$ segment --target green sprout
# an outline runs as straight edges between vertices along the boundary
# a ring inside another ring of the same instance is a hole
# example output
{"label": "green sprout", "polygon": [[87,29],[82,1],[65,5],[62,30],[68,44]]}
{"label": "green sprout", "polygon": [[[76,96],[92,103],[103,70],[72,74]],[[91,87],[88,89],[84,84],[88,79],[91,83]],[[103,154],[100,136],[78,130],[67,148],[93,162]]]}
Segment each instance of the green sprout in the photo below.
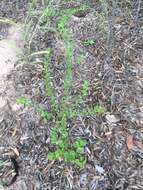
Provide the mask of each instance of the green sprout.
{"label": "green sprout", "polygon": [[86,40],[82,43],[86,46],[90,46],[95,44],[95,40],[89,39],[87,40]]}

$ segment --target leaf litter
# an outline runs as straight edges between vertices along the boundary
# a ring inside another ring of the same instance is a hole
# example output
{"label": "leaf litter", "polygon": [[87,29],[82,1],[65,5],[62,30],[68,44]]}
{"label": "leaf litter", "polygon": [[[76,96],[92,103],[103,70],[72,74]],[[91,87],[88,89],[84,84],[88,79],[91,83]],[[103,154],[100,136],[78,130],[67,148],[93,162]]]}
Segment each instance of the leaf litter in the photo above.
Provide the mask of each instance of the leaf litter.
{"label": "leaf litter", "polygon": [[[47,162],[47,154],[52,148],[49,138],[52,127],[52,123],[43,121],[35,111],[31,108],[21,108],[13,110],[10,104],[3,114],[0,125],[0,152],[3,160],[8,160],[11,164],[9,170],[13,169],[12,163],[9,159],[15,156],[20,168],[19,175],[13,185],[9,186],[9,189],[29,190],[33,188],[41,190],[78,190],[76,189],[85,190],[99,190],[126,189],[130,190],[135,189],[143,189],[142,140],[142,95],[143,82],[142,79],[142,63],[143,59],[142,54],[142,14],[141,9],[143,5],[141,1],[122,1],[108,4],[109,11],[109,15],[102,14],[102,10],[103,6],[97,1],[89,0],[90,7],[87,13],[82,14],[82,16],[74,15],[68,23],[68,27],[76,43],[75,53],[78,57],[82,53],[86,59],[76,66],[73,82],[73,92],[77,93],[82,81],[87,79],[92,82],[89,97],[87,104],[92,105],[100,103],[106,106],[107,114],[93,118],[89,117],[81,118],[74,120],[71,126],[71,141],[74,141],[75,137],[83,136],[88,140],[88,144],[84,151],[88,161],[86,167],[82,170],[70,165],[65,165],[64,161],[58,162]],[[26,60],[27,64],[22,64],[25,58],[21,58],[8,78],[14,81],[15,97],[23,96],[34,100],[47,107],[48,103],[44,88],[44,84],[41,75],[42,70],[41,66],[30,63],[34,60]],[[60,96],[62,92],[60,88],[61,77],[64,70],[64,61],[63,52],[58,49],[61,42],[53,32],[42,31],[37,29],[34,37],[31,43],[30,49],[32,53],[39,51],[43,51],[50,46],[53,48],[53,57],[50,67],[53,74],[54,82],[56,89]],[[23,2],[19,1],[16,7],[16,1],[1,1],[0,8],[2,16],[6,15],[8,19],[23,19],[26,12],[25,5],[22,9]],[[96,43],[92,46],[84,46],[82,42],[88,39],[95,39]],[[80,2],[72,1],[72,3],[60,4],[61,8],[73,6],[79,6]],[[39,12],[37,11],[34,16],[27,19],[32,19],[33,25],[36,24]],[[2,24],[2,30],[8,31],[7,25]],[[20,11],[13,11],[11,16],[12,7],[15,9],[20,6]],[[45,1],[41,1],[43,2],[36,7],[39,11]],[[26,56],[27,47],[23,50]],[[57,18],[53,19],[53,24],[55,24]],[[118,120],[114,119],[116,115],[120,118]],[[4,31],[0,36],[6,36]],[[11,178],[4,178],[4,180],[11,180]],[[105,16],[105,26],[103,20]]]}

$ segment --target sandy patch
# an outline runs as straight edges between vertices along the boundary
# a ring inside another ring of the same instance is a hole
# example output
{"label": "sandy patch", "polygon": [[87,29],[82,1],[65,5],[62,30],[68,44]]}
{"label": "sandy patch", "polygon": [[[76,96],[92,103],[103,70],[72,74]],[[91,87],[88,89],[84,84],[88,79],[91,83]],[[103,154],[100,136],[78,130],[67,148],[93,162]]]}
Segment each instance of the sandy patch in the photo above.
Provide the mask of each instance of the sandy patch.
{"label": "sandy patch", "polygon": [[[8,74],[14,69],[14,65],[16,62],[18,58],[18,53],[19,55],[21,44],[22,44],[21,29],[20,31],[21,26],[17,26],[16,24],[16,26],[12,26],[9,30],[7,38],[0,41],[0,108],[1,110],[4,106],[5,107],[7,101],[7,97],[4,93],[8,83],[7,78]],[[11,94],[10,94],[7,96],[11,96]]]}

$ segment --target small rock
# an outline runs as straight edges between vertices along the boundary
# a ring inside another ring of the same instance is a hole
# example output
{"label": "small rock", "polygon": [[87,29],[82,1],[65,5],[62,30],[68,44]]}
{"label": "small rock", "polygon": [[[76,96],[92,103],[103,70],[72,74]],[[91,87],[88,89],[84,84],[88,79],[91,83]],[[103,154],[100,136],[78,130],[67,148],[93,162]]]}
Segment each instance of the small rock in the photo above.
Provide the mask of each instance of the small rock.
{"label": "small rock", "polygon": [[103,167],[96,165],[95,168],[98,173],[101,174],[105,173],[105,169],[104,171]]}
{"label": "small rock", "polygon": [[108,113],[105,117],[107,121],[109,124],[114,123],[116,123],[120,121],[120,119],[114,115],[109,114]]}
{"label": "small rock", "polygon": [[13,104],[12,106],[12,110],[16,112],[18,112],[21,108],[22,106],[17,104]]}
{"label": "small rock", "polygon": [[6,100],[2,97],[0,95],[0,108],[1,108],[5,107],[6,103]]}

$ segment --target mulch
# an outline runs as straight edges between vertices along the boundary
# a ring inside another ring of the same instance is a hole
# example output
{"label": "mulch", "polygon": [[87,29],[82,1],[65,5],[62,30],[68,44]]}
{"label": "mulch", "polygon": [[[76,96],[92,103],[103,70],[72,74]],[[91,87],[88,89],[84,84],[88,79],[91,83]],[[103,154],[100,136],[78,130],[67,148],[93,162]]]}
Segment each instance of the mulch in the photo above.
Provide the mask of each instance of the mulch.
{"label": "mulch", "polygon": [[[74,65],[74,76],[72,86],[73,96],[78,92],[79,88],[84,80],[90,80],[91,86],[89,96],[86,101],[88,105],[102,104],[106,109],[106,113],[101,116],[78,118],[70,123],[71,135],[71,141],[77,137],[84,137],[89,142],[85,148],[85,156],[87,159],[87,166],[82,170],[75,166],[66,164],[62,161],[56,162],[49,162],[47,159],[47,153],[51,150],[50,138],[50,134],[53,124],[41,119],[34,109],[23,108],[19,113],[13,113],[10,109],[6,112],[3,119],[0,123],[0,133],[4,135],[0,139],[0,149],[2,159],[10,161],[10,158],[15,158],[18,165],[18,176],[14,183],[16,184],[19,177],[26,175],[30,176],[31,182],[27,179],[23,178],[27,184],[24,190],[29,190],[33,188],[41,190],[126,190],[143,189],[143,132],[143,68],[142,64],[143,60],[143,16],[142,12],[143,4],[141,1],[122,1],[115,3],[109,2],[109,15],[99,15],[103,13],[103,8],[99,2],[90,0],[88,5],[90,6],[87,13],[74,15],[70,20],[67,26],[75,43],[75,56],[85,55],[84,61],[77,65]],[[42,66],[37,64],[31,63],[43,58],[37,56],[35,60],[26,58],[28,53],[43,50],[51,46],[53,53],[50,67],[56,91],[60,97],[61,93],[61,78],[64,72],[65,68],[64,58],[62,49],[64,46],[62,39],[53,32],[46,31],[38,27],[32,40],[30,46],[26,45],[24,50],[25,54],[17,64],[15,70],[11,75],[15,84],[16,96],[25,96],[35,101],[46,108],[49,103],[44,87],[44,83],[42,79]],[[9,18],[18,22],[24,19],[27,10],[26,3],[29,1],[17,1],[9,1],[3,0],[0,4],[0,16]],[[40,6],[35,7],[36,12],[34,16],[28,16],[28,21],[32,21],[33,30],[29,34],[30,37],[39,17]],[[85,46],[82,42],[88,38],[95,39],[95,44],[89,47]],[[73,1],[66,4],[66,8],[72,6],[77,6],[77,2]],[[56,25],[58,18],[54,18],[51,22],[51,27]],[[0,35],[6,26],[2,25]],[[17,129],[15,134],[11,133],[15,128]],[[26,59],[27,64],[21,65]],[[11,161],[10,169],[14,167]],[[42,20],[40,26],[46,21]],[[102,21],[105,16],[105,23]],[[61,7],[65,8],[65,3]],[[5,176],[4,180],[8,180]],[[13,9],[19,11],[12,11]],[[12,189],[14,187],[8,186]]]}

